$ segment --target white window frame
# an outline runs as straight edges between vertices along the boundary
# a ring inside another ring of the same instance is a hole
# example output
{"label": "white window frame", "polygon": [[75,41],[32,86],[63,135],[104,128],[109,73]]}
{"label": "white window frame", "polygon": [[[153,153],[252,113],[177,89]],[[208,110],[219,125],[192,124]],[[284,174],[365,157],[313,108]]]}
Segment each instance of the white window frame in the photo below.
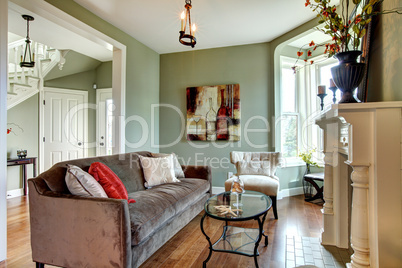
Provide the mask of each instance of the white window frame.
{"label": "white window frame", "polygon": [[[321,55],[311,59],[306,63],[303,61],[299,61],[298,67],[300,67],[296,74],[296,113],[282,112],[282,69],[285,64],[290,62],[294,64],[296,62],[296,58],[280,56],[280,70],[279,72],[280,80],[279,101],[280,99],[279,108],[280,114],[279,119],[283,116],[297,114],[298,116],[298,132],[297,136],[298,142],[298,153],[315,148],[319,152],[323,151],[322,132],[318,127],[312,128],[307,126],[315,125],[315,118],[321,113],[320,106],[320,101],[317,95],[316,89],[320,83],[321,71],[322,67],[335,63],[336,59],[325,59],[326,55]],[[292,166],[302,166],[306,164],[298,157],[289,157],[284,159],[287,167]],[[278,138],[280,142],[280,151],[282,147],[281,133],[280,124],[279,127],[279,131],[276,132]],[[328,98],[332,98],[332,91],[327,89]],[[324,164],[323,159],[316,161],[321,167]],[[314,60],[314,64],[310,64],[310,60]],[[313,143],[313,138],[318,140]]]}
{"label": "white window frame", "polygon": [[[280,83],[279,92],[280,98],[279,108],[280,114],[278,123],[279,123],[278,129],[277,133],[280,146],[279,149],[281,152],[282,148],[282,136],[280,123],[283,116],[288,115],[297,115],[297,147],[299,152],[301,136],[300,128],[301,120],[300,112],[299,89],[298,81],[296,78],[295,84],[296,82],[295,89],[295,112],[283,112],[282,107],[282,100],[283,96],[282,87],[282,69],[285,64],[291,66],[293,65],[296,59],[290,57],[284,56],[280,56],[280,69],[279,73],[280,77]],[[284,157],[285,167],[299,166],[306,165],[298,156],[294,157]]]}
{"label": "white window frame", "polygon": [[[315,61],[311,66],[314,71],[314,83],[310,84],[310,89],[311,93],[314,93],[318,86],[325,83],[329,84],[329,81],[321,81],[321,69],[326,66],[331,65],[338,62],[335,58],[327,58],[327,55],[321,55],[311,59]],[[316,130],[316,147],[317,153],[323,152],[324,148],[323,137],[323,131],[317,125]],[[316,105],[316,111],[314,115],[312,115],[312,118],[315,122],[315,118],[321,113],[320,109],[321,100],[317,97],[315,103],[312,98],[310,101],[312,107],[314,102]],[[332,104],[333,93],[327,86],[326,90],[327,98],[331,100],[330,105],[324,106],[324,111],[330,108],[329,106]],[[316,161],[319,166],[324,166],[324,160],[322,154],[322,158]],[[311,136],[308,142],[311,148],[314,143]]]}

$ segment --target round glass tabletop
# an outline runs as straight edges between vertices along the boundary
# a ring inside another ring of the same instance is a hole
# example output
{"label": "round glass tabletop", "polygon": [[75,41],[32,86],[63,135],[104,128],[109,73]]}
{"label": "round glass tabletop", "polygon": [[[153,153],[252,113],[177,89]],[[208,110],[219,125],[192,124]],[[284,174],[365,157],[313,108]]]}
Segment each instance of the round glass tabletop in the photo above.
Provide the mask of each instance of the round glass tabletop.
{"label": "round glass tabletop", "polygon": [[223,220],[239,221],[248,220],[254,218],[263,214],[271,208],[272,202],[270,198],[264,194],[259,192],[253,191],[246,191],[242,194],[236,194],[229,192],[224,192],[217,195],[213,196],[206,201],[204,208],[208,216],[218,219]]}

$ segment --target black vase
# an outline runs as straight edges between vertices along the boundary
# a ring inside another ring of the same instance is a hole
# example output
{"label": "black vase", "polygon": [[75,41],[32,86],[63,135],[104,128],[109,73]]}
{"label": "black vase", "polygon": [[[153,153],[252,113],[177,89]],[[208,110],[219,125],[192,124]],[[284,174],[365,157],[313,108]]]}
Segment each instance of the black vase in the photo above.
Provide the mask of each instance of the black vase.
{"label": "black vase", "polygon": [[365,69],[365,63],[357,63],[357,57],[363,53],[360,51],[348,51],[346,52],[341,52],[334,55],[335,58],[339,60],[339,65],[331,68],[331,71],[334,82],[339,89],[342,93],[342,97],[339,103],[355,103],[359,102],[353,95],[354,90],[358,87],[362,80],[364,75]]}

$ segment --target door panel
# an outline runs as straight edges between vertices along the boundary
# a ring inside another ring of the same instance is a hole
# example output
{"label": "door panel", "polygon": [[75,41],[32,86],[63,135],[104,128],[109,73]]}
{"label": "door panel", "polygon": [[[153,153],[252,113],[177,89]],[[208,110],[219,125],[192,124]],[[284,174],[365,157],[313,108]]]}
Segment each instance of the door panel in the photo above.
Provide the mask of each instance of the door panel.
{"label": "door panel", "polygon": [[85,156],[85,150],[84,145],[87,139],[86,123],[87,109],[83,109],[83,105],[87,99],[87,92],[75,90],[62,90],[59,92],[53,90],[49,91],[44,91],[44,122],[43,126],[44,130],[44,156],[43,158],[45,171],[57,162],[81,158]]}

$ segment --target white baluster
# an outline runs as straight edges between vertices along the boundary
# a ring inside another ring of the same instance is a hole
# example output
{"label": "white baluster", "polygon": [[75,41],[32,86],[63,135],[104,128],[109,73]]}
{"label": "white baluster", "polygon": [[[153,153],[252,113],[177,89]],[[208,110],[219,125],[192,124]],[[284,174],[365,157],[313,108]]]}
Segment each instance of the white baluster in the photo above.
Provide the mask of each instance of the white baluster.
{"label": "white baluster", "polygon": [[[26,83],[25,70],[26,68],[25,67],[21,67],[21,73],[20,82],[21,84],[25,84]],[[24,52],[25,52],[24,48],[25,48],[23,44],[20,48],[21,48],[21,53],[23,56],[24,58]],[[27,60],[26,58],[25,60]]]}
{"label": "white baluster", "polygon": [[46,45],[44,45],[44,51],[45,57],[43,58],[48,59],[49,57],[48,46]]}
{"label": "white baluster", "polygon": [[18,78],[17,73],[17,67],[19,63],[19,54],[18,47],[15,47],[14,50],[14,63],[13,61],[14,67],[14,71],[13,82],[17,82]]}
{"label": "white baluster", "polygon": [[[31,56],[32,56],[31,60],[34,61],[36,60],[36,48],[35,50],[36,43],[35,41],[31,41]],[[34,76],[34,73],[35,67],[33,68],[28,68],[28,75],[30,76]]]}
{"label": "white baluster", "polygon": [[[18,79],[18,83],[23,83],[23,69],[19,64],[16,66],[17,68],[21,74],[17,76],[20,78]],[[20,59],[22,58],[23,60],[24,53],[23,55],[24,51],[24,45],[20,45],[19,48],[19,52],[18,54],[20,55]]]}

